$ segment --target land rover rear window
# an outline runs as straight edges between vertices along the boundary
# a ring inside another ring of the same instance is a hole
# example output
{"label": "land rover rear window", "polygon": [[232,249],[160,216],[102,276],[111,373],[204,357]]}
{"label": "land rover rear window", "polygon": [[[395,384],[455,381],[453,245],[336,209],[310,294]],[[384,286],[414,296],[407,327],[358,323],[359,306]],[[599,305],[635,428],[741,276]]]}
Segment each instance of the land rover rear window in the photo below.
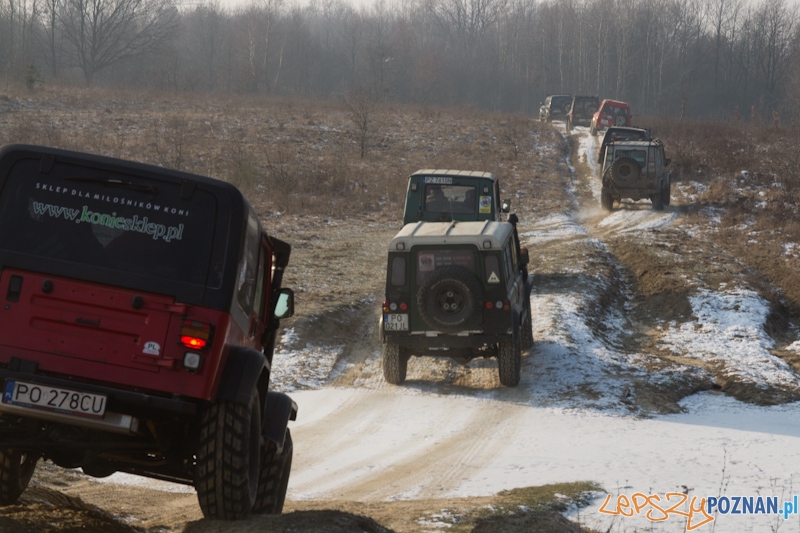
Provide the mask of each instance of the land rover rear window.
{"label": "land rover rear window", "polygon": [[472,214],[476,212],[476,190],[475,186],[459,185],[426,184],[425,189],[425,209],[427,212],[440,213],[453,213]]}
{"label": "land rover rear window", "polygon": [[216,199],[206,191],[195,190],[189,199],[181,198],[181,185],[59,163],[47,174],[39,173],[39,160],[23,160],[14,166],[0,195],[0,249],[34,256],[143,275],[193,283],[205,283],[207,279],[216,211]]}
{"label": "land rover rear window", "polygon": [[419,286],[429,274],[439,268],[450,266],[457,266],[462,267],[474,272],[474,251],[467,249],[448,249],[444,250],[421,250],[416,253],[416,281]]}

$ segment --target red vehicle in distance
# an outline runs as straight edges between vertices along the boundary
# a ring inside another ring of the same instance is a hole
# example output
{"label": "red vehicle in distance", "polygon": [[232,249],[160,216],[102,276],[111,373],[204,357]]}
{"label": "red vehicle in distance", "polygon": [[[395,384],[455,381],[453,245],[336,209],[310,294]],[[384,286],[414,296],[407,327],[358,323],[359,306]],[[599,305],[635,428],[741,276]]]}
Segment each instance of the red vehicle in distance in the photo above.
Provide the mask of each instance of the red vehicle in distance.
{"label": "red vehicle in distance", "polygon": [[590,129],[591,136],[596,136],[598,131],[602,131],[612,126],[630,126],[632,115],[629,103],[608,99],[604,99],[599,108],[594,114],[591,120]]}

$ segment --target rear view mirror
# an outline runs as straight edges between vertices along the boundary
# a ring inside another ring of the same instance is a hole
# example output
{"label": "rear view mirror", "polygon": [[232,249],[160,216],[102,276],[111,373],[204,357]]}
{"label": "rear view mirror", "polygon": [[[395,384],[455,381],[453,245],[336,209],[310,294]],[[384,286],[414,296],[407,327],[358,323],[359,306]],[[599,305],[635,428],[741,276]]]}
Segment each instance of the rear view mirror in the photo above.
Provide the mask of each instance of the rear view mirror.
{"label": "rear view mirror", "polygon": [[523,267],[529,263],[529,253],[527,248],[522,248],[520,251],[520,263]]}
{"label": "rear view mirror", "polygon": [[288,288],[283,288],[279,290],[278,300],[275,307],[274,318],[279,319],[288,318],[294,315],[294,298],[293,291]]}
{"label": "rear view mirror", "polygon": [[503,213],[508,213],[510,210],[510,201],[508,200],[504,200],[506,201],[503,201],[501,209]]}

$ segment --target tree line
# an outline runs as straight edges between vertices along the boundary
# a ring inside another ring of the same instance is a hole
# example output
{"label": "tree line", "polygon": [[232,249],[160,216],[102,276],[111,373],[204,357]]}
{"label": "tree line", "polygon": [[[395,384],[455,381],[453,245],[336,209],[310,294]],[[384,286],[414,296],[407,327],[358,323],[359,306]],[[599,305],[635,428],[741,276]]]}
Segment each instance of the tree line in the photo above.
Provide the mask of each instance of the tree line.
{"label": "tree line", "polygon": [[425,105],[461,105],[534,115],[546,94],[591,94],[630,102],[635,114],[709,119],[772,120],[773,113],[787,121],[800,117],[800,49],[798,8],[784,0],[379,0],[359,9],[343,0],[313,0],[303,5],[281,0],[256,0],[231,10],[214,1],[189,4],[176,0],[0,0],[0,76],[8,83],[22,80],[31,88],[50,82],[146,88],[169,91],[269,95],[327,99],[367,94],[374,102],[398,102]]}

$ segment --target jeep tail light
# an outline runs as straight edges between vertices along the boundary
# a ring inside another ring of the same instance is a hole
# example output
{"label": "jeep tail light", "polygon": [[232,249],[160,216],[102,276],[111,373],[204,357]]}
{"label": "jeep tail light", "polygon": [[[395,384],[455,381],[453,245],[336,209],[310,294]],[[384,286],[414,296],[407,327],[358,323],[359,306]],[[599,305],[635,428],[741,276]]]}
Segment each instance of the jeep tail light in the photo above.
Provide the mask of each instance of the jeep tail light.
{"label": "jeep tail light", "polygon": [[205,348],[210,343],[212,338],[211,325],[206,323],[186,320],[181,327],[181,332],[180,341],[186,348],[198,350]]}

